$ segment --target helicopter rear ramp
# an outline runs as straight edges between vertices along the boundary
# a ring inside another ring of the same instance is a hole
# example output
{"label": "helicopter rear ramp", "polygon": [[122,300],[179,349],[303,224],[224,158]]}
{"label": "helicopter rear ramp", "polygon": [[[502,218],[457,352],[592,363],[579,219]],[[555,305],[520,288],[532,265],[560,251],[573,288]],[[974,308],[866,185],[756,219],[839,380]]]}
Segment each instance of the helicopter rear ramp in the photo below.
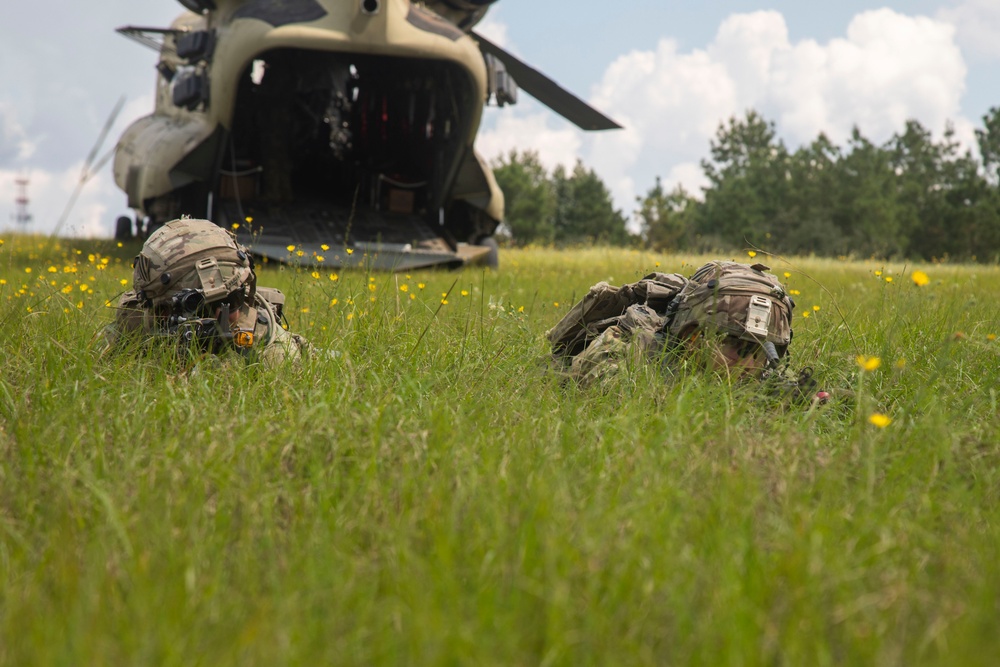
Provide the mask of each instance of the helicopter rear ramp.
{"label": "helicopter rear ramp", "polygon": [[419,216],[411,214],[378,212],[360,208],[353,211],[344,211],[327,203],[302,201],[271,206],[264,204],[223,200],[217,204],[216,222],[227,229],[235,227],[238,240],[255,254],[270,260],[333,268],[360,267],[378,270],[405,271],[431,267],[453,268],[486,261],[490,247],[459,243],[453,248],[441,234]]}

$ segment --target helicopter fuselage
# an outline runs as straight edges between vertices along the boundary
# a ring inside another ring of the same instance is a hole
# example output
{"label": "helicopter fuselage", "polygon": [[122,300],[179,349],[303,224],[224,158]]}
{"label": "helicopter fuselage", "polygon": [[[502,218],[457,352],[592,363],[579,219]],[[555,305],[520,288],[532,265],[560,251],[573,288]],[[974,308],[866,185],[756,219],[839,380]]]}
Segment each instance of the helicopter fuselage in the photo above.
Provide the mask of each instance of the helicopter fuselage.
{"label": "helicopter fuselage", "polygon": [[238,230],[258,253],[281,259],[292,245],[313,257],[323,246],[340,250],[325,252],[327,264],[347,264],[381,254],[384,264],[401,268],[440,263],[458,263],[483,254],[473,245],[491,236],[502,219],[503,197],[486,163],[474,152],[474,141],[489,92],[488,68],[478,46],[466,30],[480,18],[489,2],[451,0],[438,7],[448,18],[406,0],[218,0],[216,9],[183,14],[164,32],[157,77],[155,111],[130,126],[119,142],[114,167],[116,182],[127,193],[129,205],[153,227],[182,215],[207,218]]}

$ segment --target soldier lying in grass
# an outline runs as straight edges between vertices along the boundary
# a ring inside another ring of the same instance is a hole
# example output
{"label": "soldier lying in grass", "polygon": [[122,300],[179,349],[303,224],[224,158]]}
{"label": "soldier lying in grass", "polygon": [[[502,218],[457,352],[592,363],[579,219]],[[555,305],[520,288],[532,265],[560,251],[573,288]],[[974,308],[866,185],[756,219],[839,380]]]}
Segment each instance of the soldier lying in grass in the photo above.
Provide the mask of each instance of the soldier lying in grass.
{"label": "soldier lying in grass", "polygon": [[615,372],[629,354],[662,362],[698,353],[710,368],[740,379],[754,376],[768,381],[778,394],[794,394],[794,398],[823,401],[827,398],[826,392],[816,392],[811,369],[805,369],[795,378],[780,369],[792,339],[791,321],[794,305],[783,286],[761,263],[750,266],[732,262],[713,261],[701,267],[689,279],[679,274],[652,273],[638,282],[617,287],[598,282],[547,335],[558,369],[585,385]]}
{"label": "soldier lying in grass", "polygon": [[257,287],[252,257],[230,232],[206,220],[184,218],[169,222],[150,235],[134,262],[133,289],[123,294],[119,301],[114,322],[104,330],[109,349],[119,348],[129,341],[143,349],[161,343],[173,346],[184,356],[199,356],[229,352],[251,361],[260,361],[271,364],[298,358],[311,347],[301,336],[288,332],[281,324],[284,296],[279,290]]}

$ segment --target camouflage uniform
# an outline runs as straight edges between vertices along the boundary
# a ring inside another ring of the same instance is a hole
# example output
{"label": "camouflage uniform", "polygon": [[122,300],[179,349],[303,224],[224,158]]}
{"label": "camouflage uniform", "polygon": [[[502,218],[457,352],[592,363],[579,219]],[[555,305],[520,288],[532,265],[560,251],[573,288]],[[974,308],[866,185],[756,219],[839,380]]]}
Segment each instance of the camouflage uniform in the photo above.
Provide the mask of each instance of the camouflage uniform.
{"label": "camouflage uniform", "polygon": [[688,278],[677,274],[652,273],[636,283],[614,288],[606,283],[596,284],[547,335],[553,349],[553,359],[561,371],[584,384],[609,376],[626,359],[658,358],[697,334],[746,345],[748,355],[762,349],[766,355],[768,369],[773,371],[791,343],[791,317],[794,306],[778,279],[766,273],[768,267],[758,264],[751,266],[730,262],[709,262]]}
{"label": "camouflage uniform", "polygon": [[185,218],[166,223],[149,237],[134,262],[133,289],[123,294],[119,300],[114,321],[104,331],[108,349],[120,348],[126,341],[136,341],[140,347],[148,347],[159,341],[191,346],[192,351],[219,352],[232,348],[248,360],[274,364],[297,359],[312,348],[305,339],[286,330],[281,324],[284,295],[277,289],[257,287],[252,258],[247,250],[236,242],[232,234],[209,221]]}

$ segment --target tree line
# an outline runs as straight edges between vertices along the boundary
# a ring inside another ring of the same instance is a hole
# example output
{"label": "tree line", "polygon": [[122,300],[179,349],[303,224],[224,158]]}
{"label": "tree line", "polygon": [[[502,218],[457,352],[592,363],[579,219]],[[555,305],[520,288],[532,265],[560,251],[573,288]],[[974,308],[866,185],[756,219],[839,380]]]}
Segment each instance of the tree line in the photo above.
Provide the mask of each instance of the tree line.
{"label": "tree line", "polygon": [[512,151],[493,162],[494,173],[506,199],[505,225],[513,243],[634,245],[659,250],[735,250],[754,245],[774,253],[895,257],[930,260],[948,258],[996,262],[1000,253],[1000,107],[990,109],[976,135],[980,156],[962,149],[949,125],[940,141],[914,119],[881,146],[868,140],[855,128],[845,146],[838,146],[822,133],[811,143],[792,151],[776,136],[775,125],[753,110],[722,123],[710,144],[710,157],[700,163],[708,184],[698,198],[679,186],[667,192],[659,178],[643,197],[638,197],[633,215],[640,233],[629,232],[625,213],[614,208],[610,192],[595,172],[578,161],[571,172],[561,165],[549,174],[534,151]]}

